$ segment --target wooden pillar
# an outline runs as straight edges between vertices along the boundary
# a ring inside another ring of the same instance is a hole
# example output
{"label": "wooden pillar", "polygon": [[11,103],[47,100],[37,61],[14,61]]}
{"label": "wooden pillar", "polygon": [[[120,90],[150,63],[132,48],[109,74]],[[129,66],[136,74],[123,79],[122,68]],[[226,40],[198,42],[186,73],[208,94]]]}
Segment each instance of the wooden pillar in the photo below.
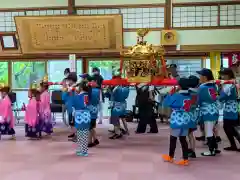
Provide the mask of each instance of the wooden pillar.
{"label": "wooden pillar", "polygon": [[84,56],[82,59],[82,72],[85,73],[89,73],[88,70],[88,63],[86,58]]}
{"label": "wooden pillar", "polygon": [[215,79],[218,79],[218,72],[220,71],[221,65],[221,53],[217,52],[210,52],[210,67],[213,73]]}
{"label": "wooden pillar", "polygon": [[75,4],[75,0],[68,0],[68,15],[76,15],[77,13]]}
{"label": "wooden pillar", "polygon": [[164,25],[164,29],[165,29],[167,30],[172,28],[172,0],[165,0],[165,12]]}

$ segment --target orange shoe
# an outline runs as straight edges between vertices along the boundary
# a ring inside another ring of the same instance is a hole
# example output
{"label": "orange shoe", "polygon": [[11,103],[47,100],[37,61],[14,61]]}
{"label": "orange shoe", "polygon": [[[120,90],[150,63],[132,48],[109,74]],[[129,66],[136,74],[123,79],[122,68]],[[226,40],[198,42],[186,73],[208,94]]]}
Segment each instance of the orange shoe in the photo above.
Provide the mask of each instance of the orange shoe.
{"label": "orange shoe", "polygon": [[176,165],[187,166],[189,165],[189,161],[187,160],[180,160],[179,162],[175,162]]}
{"label": "orange shoe", "polygon": [[168,162],[173,163],[173,158],[168,155],[162,155],[162,157],[164,161],[164,162]]}

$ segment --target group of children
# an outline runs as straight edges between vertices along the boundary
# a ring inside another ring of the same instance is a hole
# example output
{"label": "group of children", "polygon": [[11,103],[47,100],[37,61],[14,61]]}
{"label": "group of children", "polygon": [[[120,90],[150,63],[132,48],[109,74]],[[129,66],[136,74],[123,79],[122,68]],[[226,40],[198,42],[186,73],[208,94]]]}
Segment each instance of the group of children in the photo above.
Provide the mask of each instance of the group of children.
{"label": "group of children", "polygon": [[[240,137],[236,130],[239,124],[238,107],[237,99],[238,95],[236,84],[230,84],[216,85],[212,71],[209,69],[203,69],[197,72],[200,77],[192,76],[185,78],[180,78],[178,89],[175,89],[168,94],[164,100],[163,105],[172,108],[170,124],[171,133],[170,138],[170,146],[168,155],[163,155],[163,159],[168,162],[174,162],[174,157],[177,139],[179,139],[182,147],[183,159],[176,164],[183,165],[188,165],[188,161],[189,157],[196,158],[195,149],[195,138],[193,132],[197,129],[197,125],[202,125],[204,131],[203,133],[207,140],[209,151],[201,153],[204,156],[214,156],[220,153],[216,137],[218,135],[216,125],[218,124],[220,104],[224,105],[223,110],[224,130],[230,142],[230,147],[223,148],[226,150],[239,151],[235,143],[234,136],[240,143]],[[77,156],[88,156],[88,147],[92,147],[99,144],[96,133],[96,122],[98,115],[98,107],[102,94],[100,85],[91,76],[87,75],[81,76],[82,81],[78,82],[75,74],[69,74],[62,85],[65,90],[62,94],[62,98],[66,106],[69,118],[69,124],[74,132],[68,137],[77,142],[78,146],[76,152]],[[40,139],[43,132],[50,134],[53,132],[53,124],[51,116],[50,103],[50,95],[48,91],[48,82],[42,81],[39,89],[32,87],[29,91],[29,102],[25,108],[25,128],[26,136],[32,139]],[[122,137],[122,133],[121,128],[128,132],[127,124],[125,120],[127,103],[126,100],[129,95],[129,87],[125,86],[115,86],[109,88],[109,94],[111,114],[110,122],[114,125],[113,135],[109,139],[118,139]],[[14,124],[14,119],[12,111],[12,104],[8,95],[10,88],[5,86],[0,88],[1,95],[0,106],[0,135],[11,135],[14,140],[15,137]],[[225,68],[220,73],[222,80],[230,80],[235,78],[231,69]],[[123,123],[124,128],[119,127],[121,118]],[[75,87],[74,91],[71,87]]]}
{"label": "group of children", "polygon": [[[78,148],[76,154],[80,156],[88,156],[88,147],[93,147],[99,144],[96,134],[96,121],[98,117],[99,104],[102,96],[101,85],[91,76],[87,74],[81,75],[82,81],[77,83],[77,78],[75,74],[71,73],[65,78],[63,86],[65,90],[62,95],[63,100],[67,109],[69,120],[69,124],[72,130],[72,134],[67,137],[72,140],[77,142]],[[124,132],[128,133],[127,123],[124,119],[126,114],[126,100],[129,94],[129,87],[118,86],[114,87],[109,87],[110,93],[110,99],[111,105],[110,104],[111,113],[110,123],[114,126],[113,134],[108,138],[113,139],[118,139],[122,137],[123,133],[123,128],[120,127],[120,120],[121,118],[124,126]],[[75,87],[74,91],[68,87]]]}
{"label": "group of children", "polygon": [[[172,111],[170,119],[170,130],[171,128],[169,155],[163,155],[164,161],[170,162],[174,162],[174,157],[177,139],[179,138],[182,149],[183,159],[175,164],[184,165],[188,165],[189,161],[188,162],[189,157],[194,158],[196,157],[195,150],[195,138],[193,133],[197,128],[198,124],[202,126],[204,131],[204,137],[206,137],[209,151],[201,153],[202,156],[214,156],[221,152],[218,148],[218,141],[216,138],[217,134],[217,127],[219,116],[220,105],[223,105],[223,119],[225,132],[230,142],[230,147],[223,148],[226,150],[239,151],[235,143],[234,136],[240,143],[240,137],[235,128],[239,125],[238,106],[238,101],[237,103],[238,96],[236,84],[223,84],[219,86],[214,82],[214,77],[212,71],[205,68],[197,72],[201,78],[195,76],[191,76],[187,78],[180,78],[179,83],[179,88],[174,90],[166,96],[162,105],[172,108]],[[220,71],[220,75],[223,80],[230,80],[235,79],[233,71],[229,68],[226,68]],[[187,136],[189,140],[189,144],[187,141]]]}
{"label": "group of children", "polygon": [[[43,131],[49,136],[53,131],[53,125],[51,116],[50,103],[50,95],[48,91],[48,83],[43,81],[40,84],[40,88],[37,88],[35,85],[29,89],[29,101],[26,107],[23,107],[22,110],[25,111],[25,136],[31,139],[40,139]],[[0,137],[3,135],[11,135],[13,140],[15,138],[15,129],[14,131],[15,122],[12,110],[12,103],[9,97],[10,89],[7,85],[0,88],[1,95],[0,106]]]}

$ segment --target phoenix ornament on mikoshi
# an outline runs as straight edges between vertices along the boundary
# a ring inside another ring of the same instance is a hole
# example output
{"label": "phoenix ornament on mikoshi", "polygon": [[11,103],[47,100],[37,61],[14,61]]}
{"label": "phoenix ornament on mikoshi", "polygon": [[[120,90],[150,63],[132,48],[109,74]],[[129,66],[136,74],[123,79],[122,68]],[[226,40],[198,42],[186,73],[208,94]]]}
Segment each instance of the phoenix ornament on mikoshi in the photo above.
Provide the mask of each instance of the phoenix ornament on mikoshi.
{"label": "phoenix ornament on mikoshi", "polygon": [[121,51],[121,56],[120,75],[125,74],[125,79],[119,76],[114,78],[110,80],[105,80],[102,85],[133,85],[143,83],[151,85],[172,85],[177,84],[177,81],[173,79],[169,79],[167,75],[166,63],[164,59],[165,49],[161,46],[155,47],[154,48],[152,44],[148,44],[147,41],[144,41],[144,37],[149,33],[149,29],[139,29],[137,32],[138,37],[137,38],[137,44],[132,47],[126,51]]}

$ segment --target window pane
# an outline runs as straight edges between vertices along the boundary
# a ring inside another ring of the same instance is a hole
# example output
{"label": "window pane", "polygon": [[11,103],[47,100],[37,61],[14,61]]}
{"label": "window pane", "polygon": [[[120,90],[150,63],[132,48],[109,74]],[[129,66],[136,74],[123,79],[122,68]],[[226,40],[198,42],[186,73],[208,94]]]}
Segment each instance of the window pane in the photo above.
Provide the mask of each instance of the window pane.
{"label": "window pane", "polygon": [[196,75],[196,71],[199,71],[202,67],[202,60],[200,59],[172,59],[169,64],[176,64],[178,68],[178,72],[180,76],[186,76],[186,77],[190,75]]}
{"label": "window pane", "polygon": [[90,73],[92,72],[92,68],[97,67],[100,69],[100,72],[104,79],[111,79],[113,74],[120,68],[120,61],[108,61],[103,60],[99,61],[89,61],[88,65],[89,63],[88,72]]}
{"label": "window pane", "polygon": [[82,64],[82,60],[77,60],[77,75],[81,75],[83,73],[82,69],[83,70]]}
{"label": "window pane", "polygon": [[0,83],[3,84],[7,85],[8,83],[8,62],[0,62]]}
{"label": "window pane", "polygon": [[[18,103],[14,104],[15,107],[13,108],[21,108],[23,104],[23,103],[28,104],[28,98],[29,100],[28,95],[28,91],[14,91],[16,94],[16,102]],[[24,111],[20,111],[19,114],[20,117],[24,117],[25,113]]]}
{"label": "window pane", "polygon": [[[61,82],[64,78],[64,71],[66,68],[70,68],[70,65],[69,60],[52,60],[48,61],[48,69],[49,81],[52,82]],[[52,86],[51,85],[50,90],[57,89],[61,88],[61,86],[59,86],[55,85],[57,86]]]}
{"label": "window pane", "polygon": [[12,88],[15,89],[25,89],[29,88],[31,84],[35,81],[40,81],[45,75],[46,74],[45,69],[45,62],[41,62],[37,61],[39,62],[13,62],[12,67],[12,73],[13,71],[12,80]]}

